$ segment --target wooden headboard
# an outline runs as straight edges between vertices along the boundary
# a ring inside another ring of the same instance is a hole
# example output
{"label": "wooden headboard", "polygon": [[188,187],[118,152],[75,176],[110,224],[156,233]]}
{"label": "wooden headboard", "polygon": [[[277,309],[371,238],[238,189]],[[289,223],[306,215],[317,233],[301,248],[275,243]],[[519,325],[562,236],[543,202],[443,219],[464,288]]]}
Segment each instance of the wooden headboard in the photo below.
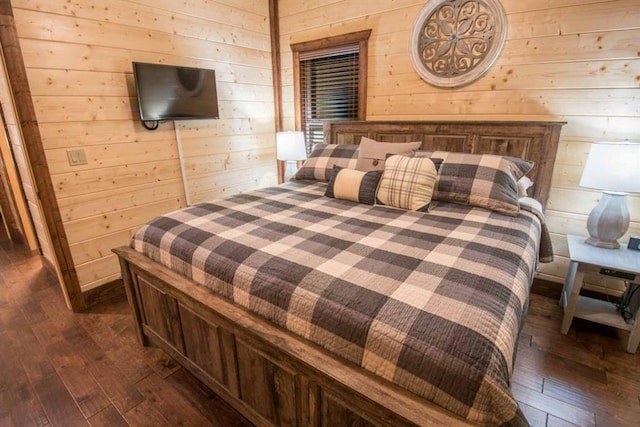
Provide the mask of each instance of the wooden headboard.
{"label": "wooden headboard", "polygon": [[506,155],[523,158],[535,162],[534,168],[527,174],[534,182],[532,196],[538,200],[545,206],[548,198],[561,128],[567,122],[482,122],[460,121],[336,121],[324,124],[324,138],[326,143],[341,144],[359,144],[362,136],[383,142],[403,142],[422,141],[422,149],[457,152]]}

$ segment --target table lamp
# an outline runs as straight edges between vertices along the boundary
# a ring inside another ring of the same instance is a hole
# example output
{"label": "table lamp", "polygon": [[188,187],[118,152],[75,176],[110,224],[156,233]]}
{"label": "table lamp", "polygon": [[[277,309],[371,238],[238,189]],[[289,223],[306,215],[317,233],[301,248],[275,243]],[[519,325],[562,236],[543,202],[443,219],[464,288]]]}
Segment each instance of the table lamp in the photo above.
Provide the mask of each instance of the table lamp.
{"label": "table lamp", "polygon": [[303,131],[287,131],[285,132],[277,132],[276,137],[276,156],[277,160],[285,162],[286,168],[284,168],[280,162],[278,166],[278,177],[279,183],[285,182],[285,178],[289,178],[294,175],[297,170],[295,166],[297,161],[305,160],[307,156],[304,135]]}
{"label": "table lamp", "polygon": [[620,247],[617,240],[625,234],[629,225],[629,212],[627,204],[627,193],[640,192],[640,143],[606,143],[592,144],[579,185],[584,187],[603,190],[602,196],[599,202],[593,209],[589,215],[587,223],[587,229],[590,237],[586,240],[588,244],[599,247],[615,249]]}

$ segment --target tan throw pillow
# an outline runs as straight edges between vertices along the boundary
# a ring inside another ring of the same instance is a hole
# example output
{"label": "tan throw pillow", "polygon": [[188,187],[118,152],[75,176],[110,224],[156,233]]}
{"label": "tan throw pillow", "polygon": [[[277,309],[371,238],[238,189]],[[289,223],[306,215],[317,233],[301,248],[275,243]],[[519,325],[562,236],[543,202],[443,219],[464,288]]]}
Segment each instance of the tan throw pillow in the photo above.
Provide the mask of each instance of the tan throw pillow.
{"label": "tan throw pillow", "polygon": [[326,190],[325,196],[371,205],[375,205],[376,191],[383,171],[372,171],[366,172],[334,166],[333,171]]}
{"label": "tan throw pillow", "polygon": [[362,137],[359,147],[358,160],[356,164],[356,169],[362,171],[383,170],[385,161],[388,154],[402,154],[411,155],[422,146],[422,142],[397,143],[379,142],[366,137]]}
{"label": "tan throw pillow", "polygon": [[384,170],[378,189],[377,198],[380,203],[404,209],[418,211],[424,211],[428,209],[432,196],[438,172],[435,163],[429,158],[418,158],[399,155],[392,155],[386,159]]}

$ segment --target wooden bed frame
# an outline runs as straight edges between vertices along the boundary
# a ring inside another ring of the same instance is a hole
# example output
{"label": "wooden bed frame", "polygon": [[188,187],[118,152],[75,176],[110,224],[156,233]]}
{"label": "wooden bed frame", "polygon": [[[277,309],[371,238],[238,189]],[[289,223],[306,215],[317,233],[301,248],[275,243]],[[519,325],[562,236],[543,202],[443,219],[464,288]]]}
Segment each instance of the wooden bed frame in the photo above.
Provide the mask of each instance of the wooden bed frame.
{"label": "wooden bed frame", "polygon": [[[290,333],[127,247],[113,249],[119,257],[127,295],[135,321],[138,340],[144,345],[153,344],[160,347],[252,422],[258,425],[340,426],[345,425],[468,425],[467,421],[403,389],[329,353],[315,344]],[[546,203],[562,122],[336,122],[325,125],[325,141],[335,143],[359,143],[361,135],[387,142],[423,141],[423,149],[512,155],[536,161],[536,166],[529,175],[536,184],[533,196]]]}

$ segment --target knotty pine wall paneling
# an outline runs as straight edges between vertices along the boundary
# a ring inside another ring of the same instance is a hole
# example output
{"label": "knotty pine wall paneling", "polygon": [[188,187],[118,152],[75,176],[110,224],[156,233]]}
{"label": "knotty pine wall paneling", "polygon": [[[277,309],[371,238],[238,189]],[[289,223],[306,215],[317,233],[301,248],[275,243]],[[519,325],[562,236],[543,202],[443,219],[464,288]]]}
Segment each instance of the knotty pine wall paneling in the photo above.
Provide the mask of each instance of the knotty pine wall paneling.
{"label": "knotty pine wall paneling", "polygon": [[[289,44],[372,28],[369,49],[367,120],[560,120],[569,122],[563,129],[546,213],[557,255],[554,263],[540,265],[539,276],[559,282],[563,281],[568,265],[568,254],[565,238],[567,233],[586,235],[586,218],[599,199],[600,192],[582,188],[578,184],[590,145],[594,142],[629,140],[639,142],[640,104],[640,2],[636,0],[501,0],[508,16],[508,38],[502,55],[488,74],[471,85],[456,89],[439,89],[424,82],[413,69],[408,52],[408,42],[414,19],[425,4],[426,0],[383,0],[372,2],[353,0],[279,0],[284,128],[292,128],[294,119],[292,56]],[[631,222],[629,234],[640,235],[640,195],[629,195]],[[592,275],[588,279],[596,288],[620,285]]]}
{"label": "knotty pine wall paneling", "polygon": [[[127,243],[136,229],[154,217],[185,206],[185,196],[179,162],[174,121],[162,123],[157,131],[146,131],[139,122],[131,62],[136,61],[209,68],[216,70],[220,120],[177,121],[185,160],[187,185],[192,203],[276,183],[273,93],[268,1],[233,0],[85,0],[78,2],[63,0],[12,0],[13,10],[49,167],[75,266],[83,292],[116,279],[120,274],[118,262],[110,249]],[[88,162],[85,166],[70,166],[67,159],[68,149],[84,149]]]}

